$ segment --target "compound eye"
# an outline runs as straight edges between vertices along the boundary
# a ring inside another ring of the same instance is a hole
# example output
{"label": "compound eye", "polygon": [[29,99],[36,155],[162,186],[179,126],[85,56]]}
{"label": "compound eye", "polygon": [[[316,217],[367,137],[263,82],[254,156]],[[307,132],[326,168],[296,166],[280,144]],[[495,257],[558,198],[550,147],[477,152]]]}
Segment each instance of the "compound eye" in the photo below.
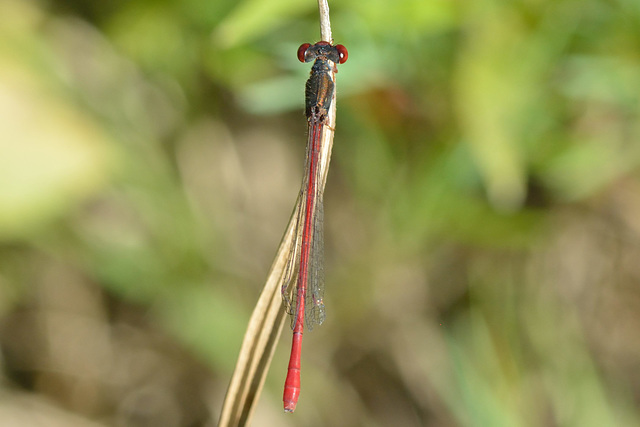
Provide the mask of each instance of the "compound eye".
{"label": "compound eye", "polygon": [[335,46],[335,47],[339,55],[339,64],[342,64],[346,62],[348,58],[348,53],[347,49],[343,45],[339,44]]}
{"label": "compound eye", "polygon": [[297,56],[300,62],[305,62],[305,54],[307,50],[311,45],[308,43],[304,43],[298,48],[297,52]]}

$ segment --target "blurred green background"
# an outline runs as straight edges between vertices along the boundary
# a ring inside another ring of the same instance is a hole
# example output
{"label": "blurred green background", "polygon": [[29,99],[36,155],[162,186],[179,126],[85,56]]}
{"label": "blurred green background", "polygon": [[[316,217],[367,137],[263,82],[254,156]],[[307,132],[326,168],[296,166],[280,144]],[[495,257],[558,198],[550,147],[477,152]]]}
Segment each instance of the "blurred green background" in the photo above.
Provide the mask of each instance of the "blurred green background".
{"label": "blurred green background", "polygon": [[[325,199],[327,322],[305,337],[301,399],[295,415],[283,415],[281,399],[291,337],[285,329],[254,418],[255,426],[640,426],[640,5],[639,0],[483,0],[467,2],[449,0],[335,1],[330,2],[334,39],[349,48],[349,60],[339,70],[337,131]],[[247,323],[298,194],[306,142],[302,92],[310,67],[296,60],[298,44],[319,40],[317,4],[310,0],[119,0],[89,2],[77,0],[0,0],[0,426],[215,426]]]}

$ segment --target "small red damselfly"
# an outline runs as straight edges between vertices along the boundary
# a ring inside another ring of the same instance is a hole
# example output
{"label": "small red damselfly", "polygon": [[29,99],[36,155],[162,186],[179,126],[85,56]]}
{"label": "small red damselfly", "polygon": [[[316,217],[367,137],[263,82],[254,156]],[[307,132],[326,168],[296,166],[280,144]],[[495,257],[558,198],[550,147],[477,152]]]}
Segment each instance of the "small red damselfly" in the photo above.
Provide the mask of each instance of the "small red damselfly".
{"label": "small red damselfly", "polygon": [[346,48],[341,45],[333,46],[324,40],[312,45],[305,43],[299,47],[297,54],[301,62],[314,62],[310,76],[306,83],[306,106],[305,111],[308,123],[308,140],[305,167],[297,210],[296,239],[288,260],[282,292],[284,302],[292,318],[293,339],[283,397],[285,412],[294,412],[300,392],[301,347],[304,327],[310,330],[324,321],[325,311],[323,300],[324,290],[323,258],[324,254],[323,219],[323,190],[320,175],[320,155],[322,148],[323,134],[328,126],[328,115],[334,93],[334,75],[337,71],[336,65],[346,62],[348,55]]}

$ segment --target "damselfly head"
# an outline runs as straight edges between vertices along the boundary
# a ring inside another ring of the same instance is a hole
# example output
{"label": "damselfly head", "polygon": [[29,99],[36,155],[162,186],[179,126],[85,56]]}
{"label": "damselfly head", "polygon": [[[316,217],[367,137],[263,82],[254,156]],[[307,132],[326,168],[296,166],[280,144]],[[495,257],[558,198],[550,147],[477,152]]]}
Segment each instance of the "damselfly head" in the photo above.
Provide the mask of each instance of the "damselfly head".
{"label": "damselfly head", "polygon": [[320,57],[341,64],[345,63],[348,58],[348,51],[344,46],[340,44],[333,46],[329,43],[325,41],[321,41],[313,45],[309,43],[303,43],[298,49],[297,56],[300,62],[310,62]]}

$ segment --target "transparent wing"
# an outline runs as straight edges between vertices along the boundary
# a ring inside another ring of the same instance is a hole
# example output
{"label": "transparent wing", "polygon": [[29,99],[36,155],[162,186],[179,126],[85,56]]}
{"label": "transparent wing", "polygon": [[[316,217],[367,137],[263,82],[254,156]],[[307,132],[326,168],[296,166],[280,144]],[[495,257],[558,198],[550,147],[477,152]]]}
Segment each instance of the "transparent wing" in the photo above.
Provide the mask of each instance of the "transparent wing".
{"label": "transparent wing", "polygon": [[291,317],[291,326],[293,327],[295,316],[296,286],[299,273],[300,258],[301,252],[302,230],[302,225],[304,222],[304,207],[302,203],[304,190],[302,191],[296,204],[295,213],[296,221],[294,242],[286,264],[284,279],[281,289],[282,298],[285,310]]}
{"label": "transparent wing", "polygon": [[[286,267],[285,278],[282,288],[283,299],[287,312],[291,317],[291,327],[294,328],[297,317],[297,297],[304,287],[304,309],[305,325],[307,330],[312,330],[314,326],[323,323],[325,316],[325,311],[323,299],[324,293],[324,247],[323,224],[323,191],[320,187],[321,182],[318,162],[319,156],[318,147],[310,142],[307,148],[307,158],[303,180],[297,205],[297,217],[295,245]],[[322,126],[316,125],[310,128],[310,140],[319,140],[322,132]],[[309,227],[307,231],[308,236],[304,236],[305,224]],[[308,203],[310,192],[312,197],[313,204]],[[305,278],[307,283],[298,283]],[[314,174],[310,174],[309,170],[315,170]],[[306,259],[306,266],[301,265]],[[307,246],[303,247],[305,241]]]}
{"label": "transparent wing", "polygon": [[315,325],[321,325],[325,318],[325,308],[323,300],[324,294],[324,246],[323,223],[323,206],[322,191],[317,196],[312,219],[313,227],[313,239],[311,243],[309,262],[309,268],[307,290],[305,304],[305,323],[308,330],[312,330]]}

